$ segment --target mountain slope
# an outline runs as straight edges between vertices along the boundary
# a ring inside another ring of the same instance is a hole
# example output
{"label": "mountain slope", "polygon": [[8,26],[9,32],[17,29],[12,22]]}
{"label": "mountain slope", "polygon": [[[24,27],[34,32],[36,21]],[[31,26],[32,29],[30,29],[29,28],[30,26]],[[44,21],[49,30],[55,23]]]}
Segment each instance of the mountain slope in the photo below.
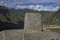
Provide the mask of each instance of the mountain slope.
{"label": "mountain slope", "polygon": [[51,24],[60,25],[60,8],[58,11],[53,14],[49,17],[48,24]]}
{"label": "mountain slope", "polygon": [[8,8],[4,6],[0,6],[0,30],[11,29],[23,29],[24,23],[23,21],[24,19],[23,15],[24,16],[24,12],[22,15],[22,11],[21,13],[19,12],[18,11],[18,10],[12,8]]}

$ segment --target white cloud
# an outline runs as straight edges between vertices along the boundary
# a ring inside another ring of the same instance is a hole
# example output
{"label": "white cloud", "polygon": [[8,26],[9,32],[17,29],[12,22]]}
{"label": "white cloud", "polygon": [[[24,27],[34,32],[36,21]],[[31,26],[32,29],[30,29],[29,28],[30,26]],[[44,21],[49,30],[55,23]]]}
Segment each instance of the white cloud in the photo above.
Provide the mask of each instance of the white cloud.
{"label": "white cloud", "polygon": [[27,7],[25,6],[23,6],[17,5],[16,9],[23,9]]}
{"label": "white cloud", "polygon": [[50,5],[51,6],[47,6],[39,5],[35,5],[23,6],[18,5],[17,8],[18,10],[19,8],[22,9],[26,8],[31,9],[40,11],[44,10],[45,11],[57,11],[60,7],[58,6],[54,7]]}
{"label": "white cloud", "polygon": [[[0,0],[0,5],[4,5],[2,4],[6,5],[9,4],[7,5],[13,7],[17,4],[24,4],[27,3],[25,4],[30,3],[39,3],[50,2],[56,2],[57,4],[60,3],[60,0]],[[30,8],[35,9],[33,8],[40,10],[39,8],[41,7],[42,8],[44,7],[39,5],[36,6],[34,5],[35,6],[31,5],[30,6],[26,6],[27,8],[32,9]],[[26,7],[24,6],[20,8],[24,8]],[[8,4],[4,4],[4,2],[6,3]],[[17,8],[19,7],[21,6],[17,6]]]}

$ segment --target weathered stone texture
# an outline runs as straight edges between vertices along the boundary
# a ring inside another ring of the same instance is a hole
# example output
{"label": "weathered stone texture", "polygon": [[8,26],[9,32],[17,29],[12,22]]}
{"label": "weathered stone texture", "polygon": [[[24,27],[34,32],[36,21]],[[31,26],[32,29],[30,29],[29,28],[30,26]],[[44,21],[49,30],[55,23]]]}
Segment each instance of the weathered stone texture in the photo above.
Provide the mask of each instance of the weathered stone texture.
{"label": "weathered stone texture", "polygon": [[38,32],[40,32],[41,28],[41,14],[39,13],[26,13],[25,17],[25,21],[24,32],[25,33],[24,36],[24,40],[40,40]]}
{"label": "weathered stone texture", "polygon": [[40,30],[41,28],[41,14],[39,13],[26,13],[25,15],[25,19],[24,30],[25,32],[29,32],[33,30]]}
{"label": "weathered stone texture", "polygon": [[22,30],[8,30],[4,31],[5,33],[5,35],[6,39],[4,40],[24,40],[24,31]]}
{"label": "weathered stone texture", "polygon": [[5,36],[3,31],[1,31],[0,34],[0,40],[5,40],[4,36],[5,38]]}

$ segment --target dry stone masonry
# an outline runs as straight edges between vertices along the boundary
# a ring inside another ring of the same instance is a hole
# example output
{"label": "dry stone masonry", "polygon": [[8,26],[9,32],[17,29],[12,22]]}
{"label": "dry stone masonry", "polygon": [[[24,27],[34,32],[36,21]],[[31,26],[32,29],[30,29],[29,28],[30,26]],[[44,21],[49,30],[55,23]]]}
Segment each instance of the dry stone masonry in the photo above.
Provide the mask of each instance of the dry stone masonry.
{"label": "dry stone masonry", "polygon": [[42,31],[43,27],[41,25],[41,14],[39,13],[26,13],[25,15],[25,19],[24,22],[25,20],[24,25],[24,29],[14,30],[9,30],[1,31],[0,34],[0,40],[60,40],[60,33],[57,29],[57,31],[44,31],[46,30]]}
{"label": "dry stone masonry", "polygon": [[41,27],[41,14],[39,13],[26,13],[25,18],[25,22],[24,29],[25,33],[33,32],[36,31],[40,31]]}
{"label": "dry stone masonry", "polygon": [[41,14],[39,13],[26,13],[25,17],[25,21],[24,32],[25,33],[24,36],[25,34],[24,39],[27,40],[39,40],[39,33],[41,29]]}

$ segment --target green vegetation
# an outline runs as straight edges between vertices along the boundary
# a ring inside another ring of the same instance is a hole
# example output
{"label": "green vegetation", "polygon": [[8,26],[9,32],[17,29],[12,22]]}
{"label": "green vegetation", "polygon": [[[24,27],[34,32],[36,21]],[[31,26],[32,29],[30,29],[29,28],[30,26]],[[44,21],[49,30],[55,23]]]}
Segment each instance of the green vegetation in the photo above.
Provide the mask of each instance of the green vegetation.
{"label": "green vegetation", "polygon": [[46,21],[47,19],[46,24],[52,25],[50,24],[54,25],[52,24],[59,25],[60,25],[60,10],[59,10],[46,19]]}
{"label": "green vegetation", "polygon": [[15,9],[2,6],[0,6],[0,21],[4,22],[15,23],[16,24],[20,21],[22,21],[23,23],[24,17],[24,13],[22,11]]}
{"label": "green vegetation", "polygon": [[9,8],[4,6],[0,6],[0,32],[2,30],[15,29],[23,29],[24,27],[23,28],[24,24],[24,15],[25,13],[19,9]]}
{"label": "green vegetation", "polygon": [[11,21],[16,24],[17,23],[20,21],[21,21],[19,15],[15,13],[12,13],[10,16]]}

